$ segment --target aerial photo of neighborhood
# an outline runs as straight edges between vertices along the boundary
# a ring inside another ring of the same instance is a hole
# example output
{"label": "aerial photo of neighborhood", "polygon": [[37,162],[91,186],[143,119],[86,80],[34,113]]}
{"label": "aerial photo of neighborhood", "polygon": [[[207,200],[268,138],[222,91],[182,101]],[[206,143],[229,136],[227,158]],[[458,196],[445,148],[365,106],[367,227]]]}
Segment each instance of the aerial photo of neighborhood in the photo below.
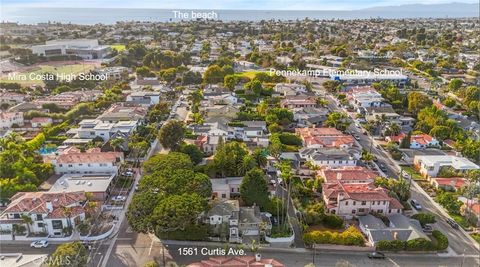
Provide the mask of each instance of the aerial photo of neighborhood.
{"label": "aerial photo of neighborhood", "polygon": [[480,267],[480,0],[298,0],[149,1],[105,0],[64,1],[52,0],[1,0],[0,5],[0,267],[179,267],[323,267]]}

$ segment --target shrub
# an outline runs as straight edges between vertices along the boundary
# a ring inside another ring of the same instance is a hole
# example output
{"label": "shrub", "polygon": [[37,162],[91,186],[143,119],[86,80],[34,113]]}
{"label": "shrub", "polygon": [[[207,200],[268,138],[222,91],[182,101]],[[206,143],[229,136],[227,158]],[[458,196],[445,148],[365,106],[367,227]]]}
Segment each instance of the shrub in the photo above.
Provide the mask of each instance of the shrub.
{"label": "shrub", "polygon": [[297,135],[290,133],[281,133],[279,136],[281,143],[285,145],[301,146],[302,144],[302,140]]}
{"label": "shrub", "polygon": [[409,251],[423,251],[434,250],[434,246],[432,242],[424,238],[415,238],[417,239],[408,240],[406,243],[405,249]]}
{"label": "shrub", "polygon": [[208,230],[207,226],[203,225],[189,225],[183,230],[178,230],[166,232],[163,232],[157,231],[157,234],[160,239],[183,240],[197,241],[201,241],[206,240],[206,239],[208,235]]}
{"label": "shrub", "polygon": [[436,249],[439,250],[444,250],[448,248],[449,242],[447,237],[441,232],[437,230],[435,230],[432,232],[432,236],[435,238],[436,242]]}
{"label": "shrub", "polygon": [[338,216],[334,214],[326,214],[323,220],[323,224],[328,227],[335,228],[342,228],[344,225],[344,221]]}
{"label": "shrub", "polygon": [[435,223],[436,221],[435,217],[433,214],[429,213],[417,213],[412,216],[412,218],[418,220],[422,226],[422,227],[426,225],[427,224]]}
{"label": "shrub", "polygon": [[376,248],[377,250],[388,251],[397,251],[404,250],[405,248],[406,242],[399,240],[394,240],[390,241],[386,240],[381,240],[376,244]]}
{"label": "shrub", "polygon": [[328,231],[312,231],[304,234],[303,239],[306,244],[325,244],[346,245],[353,245],[360,246],[364,245],[364,239],[362,233],[358,229],[351,225],[348,229],[341,233]]}

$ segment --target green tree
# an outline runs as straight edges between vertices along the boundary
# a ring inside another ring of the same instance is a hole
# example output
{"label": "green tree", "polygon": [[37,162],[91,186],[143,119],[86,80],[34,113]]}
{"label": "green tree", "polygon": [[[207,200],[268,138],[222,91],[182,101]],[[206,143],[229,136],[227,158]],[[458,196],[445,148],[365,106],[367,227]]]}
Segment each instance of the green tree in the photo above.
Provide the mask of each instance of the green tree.
{"label": "green tree", "polygon": [[337,112],[333,112],[329,114],[325,122],[326,125],[330,127],[333,127],[339,130],[344,130],[348,127],[350,123],[348,121],[347,116],[345,113]]}
{"label": "green tree", "polygon": [[52,267],[70,267],[68,266],[77,267],[82,267],[87,266],[88,254],[86,249],[83,244],[77,241],[77,242],[64,243],[58,246],[55,251],[50,257],[57,260],[52,260],[49,266]]}
{"label": "green tree", "polygon": [[256,168],[249,171],[244,177],[240,186],[240,192],[242,199],[246,205],[253,205],[254,203],[262,208],[268,201],[268,190],[265,175],[261,169]]}
{"label": "green tree", "polygon": [[162,146],[169,149],[173,150],[177,150],[180,146],[180,145],[184,138],[185,134],[185,128],[183,122],[181,122],[176,120],[172,120],[165,124],[164,124],[160,130],[159,136],[159,140]]}
{"label": "green tree", "polygon": [[223,70],[220,66],[216,65],[212,65],[208,67],[204,74],[204,76],[203,78],[205,83],[223,83],[225,74]]}
{"label": "green tree", "polygon": [[335,93],[339,91],[340,87],[340,83],[339,81],[327,80],[322,85],[326,90],[332,93]]}
{"label": "green tree", "polygon": [[234,75],[226,75],[224,78],[224,86],[230,90],[233,91],[238,82],[238,77]]}
{"label": "green tree", "polygon": [[199,216],[204,210],[206,206],[206,200],[195,193],[187,193],[180,195],[171,195],[161,200],[155,208],[152,216],[156,223],[156,230],[162,232],[167,232],[184,229],[188,226],[193,224],[197,221]]}
{"label": "green tree", "polygon": [[188,155],[189,156],[191,160],[195,165],[200,163],[202,160],[204,155],[202,151],[195,145],[191,144],[182,144],[180,151],[181,152]]}
{"label": "green tree", "polygon": [[213,165],[216,170],[220,173],[222,177],[229,176],[243,176],[245,173],[241,166],[242,166],[243,162],[245,156],[249,154],[245,144],[234,141],[223,144],[219,144],[216,151],[214,155]]}
{"label": "green tree", "polygon": [[451,80],[450,81],[448,85],[448,88],[453,91],[456,91],[462,87],[463,83],[463,81],[461,79],[455,78]]}
{"label": "green tree", "polygon": [[432,105],[432,101],[430,100],[428,96],[422,93],[414,91],[415,92],[410,92],[408,95],[408,111],[414,114],[415,115],[421,110],[424,108]]}
{"label": "green tree", "polygon": [[144,161],[143,167],[144,173],[148,174],[163,170],[167,170],[169,171],[177,169],[193,169],[193,165],[190,157],[186,154],[178,152],[171,152],[167,154],[157,154],[153,156],[145,162]]}

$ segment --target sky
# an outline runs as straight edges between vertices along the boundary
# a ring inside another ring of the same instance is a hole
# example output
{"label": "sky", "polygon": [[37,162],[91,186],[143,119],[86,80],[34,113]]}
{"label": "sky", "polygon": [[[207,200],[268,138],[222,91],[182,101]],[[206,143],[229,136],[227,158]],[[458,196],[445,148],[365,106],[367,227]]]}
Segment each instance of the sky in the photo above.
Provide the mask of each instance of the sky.
{"label": "sky", "polygon": [[0,7],[61,7],[84,8],[88,7],[95,8],[103,8],[107,7],[114,8],[149,8],[172,9],[232,9],[255,10],[351,10],[382,6],[394,6],[408,4],[434,4],[458,2],[467,3],[478,3],[478,0],[180,0],[83,0],[80,1],[76,0],[0,0]]}

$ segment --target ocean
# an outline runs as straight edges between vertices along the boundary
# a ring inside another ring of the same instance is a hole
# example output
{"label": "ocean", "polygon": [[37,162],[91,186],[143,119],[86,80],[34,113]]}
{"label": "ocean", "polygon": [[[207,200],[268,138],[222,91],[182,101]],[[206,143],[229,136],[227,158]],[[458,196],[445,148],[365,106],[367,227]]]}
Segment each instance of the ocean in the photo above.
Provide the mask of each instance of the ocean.
{"label": "ocean", "polygon": [[[195,10],[195,12],[215,12],[216,19],[224,21],[242,21],[279,20],[292,20],[308,18],[313,19],[356,19],[385,18],[389,19],[431,17],[434,18],[457,17],[478,17],[477,9],[475,9],[470,6],[437,6],[434,8],[429,8],[425,5],[418,7],[410,7],[406,6],[375,8],[358,10],[340,11],[324,11],[278,10]],[[91,25],[99,23],[106,24],[113,24],[119,21],[131,21],[174,22],[182,20],[179,16],[175,16],[174,11],[191,14],[192,10],[152,9],[102,8],[39,8],[2,6],[0,13],[0,21],[5,22],[17,22],[23,24],[33,24],[47,22],[56,22]],[[191,20],[191,16],[183,20]]]}

